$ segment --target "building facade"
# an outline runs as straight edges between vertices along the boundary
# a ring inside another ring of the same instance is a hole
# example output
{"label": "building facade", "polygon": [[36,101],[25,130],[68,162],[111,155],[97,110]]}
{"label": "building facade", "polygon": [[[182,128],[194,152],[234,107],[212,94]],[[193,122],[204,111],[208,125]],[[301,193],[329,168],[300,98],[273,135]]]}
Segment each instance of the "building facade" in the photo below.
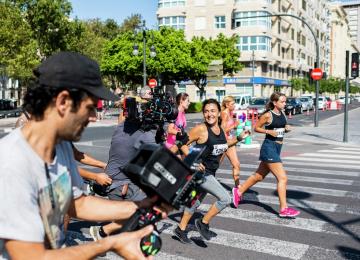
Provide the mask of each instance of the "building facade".
{"label": "building facade", "polygon": [[[236,47],[241,51],[240,61],[245,65],[244,69],[238,72],[232,77],[224,76],[222,84],[212,87],[207,87],[206,98],[215,97],[220,99],[225,95],[232,95],[249,94],[253,96],[268,96],[275,90],[279,90],[289,95],[296,95],[291,89],[289,80],[293,77],[303,77],[308,75],[309,68],[313,68],[316,58],[316,52],[314,36],[304,23],[292,17],[268,17],[248,18],[254,16],[281,14],[291,14],[302,18],[309,24],[320,44],[320,66],[324,71],[329,72],[330,51],[329,47],[330,29],[329,10],[327,0],[301,0],[297,1],[287,0],[159,0],[157,14],[159,26],[171,26],[175,28],[184,30],[186,37],[190,40],[193,36],[216,37],[220,32],[229,37],[235,34],[239,35],[239,40]],[[185,90],[197,101],[199,97],[194,86],[188,85],[181,90]]]}
{"label": "building facade", "polygon": [[340,4],[336,3],[331,3],[329,7],[331,14],[331,24],[330,47],[330,64],[329,75],[333,77],[340,78],[345,78],[346,52],[347,50],[351,53],[356,52],[360,52],[351,34],[350,30],[350,26],[347,14],[344,8]]}

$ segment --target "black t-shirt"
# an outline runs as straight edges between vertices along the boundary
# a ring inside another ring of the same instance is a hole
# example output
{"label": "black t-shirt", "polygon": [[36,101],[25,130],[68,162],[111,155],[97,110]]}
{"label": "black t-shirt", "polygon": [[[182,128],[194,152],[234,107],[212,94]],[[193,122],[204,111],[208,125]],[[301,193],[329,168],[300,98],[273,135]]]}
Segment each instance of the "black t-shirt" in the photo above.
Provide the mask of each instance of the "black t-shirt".
{"label": "black t-shirt", "polygon": [[224,132],[222,128],[220,126],[220,134],[216,135],[206,123],[206,125],[208,133],[208,138],[206,142],[199,145],[203,145],[206,146],[205,150],[202,155],[201,157],[202,163],[205,167],[205,170],[207,174],[215,175],[216,170],[219,168],[219,163],[222,155],[228,148],[226,137]]}
{"label": "black t-shirt", "polygon": [[109,151],[109,159],[105,171],[112,179],[113,181],[109,189],[117,188],[122,185],[131,182],[129,178],[121,171],[121,168],[125,166],[136,154],[141,144],[146,143],[155,143],[155,131],[144,131],[140,129],[138,124],[127,120],[124,122],[119,124],[116,129],[112,137],[110,150]]}

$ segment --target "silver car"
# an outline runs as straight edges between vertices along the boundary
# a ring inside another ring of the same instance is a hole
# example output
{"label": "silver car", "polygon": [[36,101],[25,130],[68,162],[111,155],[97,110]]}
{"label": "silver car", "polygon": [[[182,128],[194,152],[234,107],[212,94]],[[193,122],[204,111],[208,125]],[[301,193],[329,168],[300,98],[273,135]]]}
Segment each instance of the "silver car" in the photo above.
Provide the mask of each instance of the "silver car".
{"label": "silver car", "polygon": [[250,100],[250,103],[248,107],[248,110],[254,110],[254,115],[256,115],[264,113],[266,109],[266,105],[269,100],[269,98],[254,98]]}
{"label": "silver car", "polygon": [[302,104],[302,108],[304,111],[311,110],[312,108],[312,101],[310,97],[301,97],[299,98]]}

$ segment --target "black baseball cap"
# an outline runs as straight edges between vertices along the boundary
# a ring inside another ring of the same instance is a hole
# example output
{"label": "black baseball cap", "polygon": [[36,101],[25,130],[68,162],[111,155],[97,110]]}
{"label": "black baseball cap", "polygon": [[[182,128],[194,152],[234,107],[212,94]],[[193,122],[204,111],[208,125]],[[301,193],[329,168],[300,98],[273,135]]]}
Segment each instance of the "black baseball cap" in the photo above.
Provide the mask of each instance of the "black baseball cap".
{"label": "black baseball cap", "polygon": [[38,78],[40,85],[54,87],[62,87],[80,89],[88,92],[94,96],[102,99],[115,101],[120,99],[119,97],[112,93],[110,90],[103,86],[99,66],[97,62],[79,53],[61,51],[45,59],[34,71],[34,75]]}

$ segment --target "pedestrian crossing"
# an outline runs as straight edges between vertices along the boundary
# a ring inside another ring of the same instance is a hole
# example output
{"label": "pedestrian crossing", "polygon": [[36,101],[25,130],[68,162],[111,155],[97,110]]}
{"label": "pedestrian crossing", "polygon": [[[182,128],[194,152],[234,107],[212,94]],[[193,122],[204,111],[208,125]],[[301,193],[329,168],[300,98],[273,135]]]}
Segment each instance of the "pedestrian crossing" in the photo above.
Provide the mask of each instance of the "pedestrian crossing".
{"label": "pedestrian crossing", "polygon": [[[188,226],[189,236],[195,243],[188,245],[182,244],[173,237],[173,231],[177,226],[181,216],[181,211],[170,214],[169,218],[160,222],[158,226],[163,242],[162,250],[155,259],[177,259],[181,260],[194,259],[291,259],[360,259],[360,159],[360,148],[338,146],[309,152],[300,152],[295,155],[286,156],[282,158],[288,175],[288,205],[300,209],[301,213],[296,219],[279,218],[277,214],[279,202],[276,192],[276,181],[271,172],[263,182],[259,182],[243,195],[243,201],[237,209],[228,207],[215,217],[210,224],[210,229],[218,235],[209,241],[204,241],[196,230],[193,220]],[[216,178],[229,190],[234,185],[229,164],[223,164],[217,172]],[[248,160],[241,164],[241,183],[256,171],[258,164],[257,158],[252,163]],[[215,200],[212,196],[207,196],[198,210],[201,214],[205,214]],[[113,253],[109,253],[100,259],[121,259]],[[292,146],[291,149],[298,149],[300,146]]]}
{"label": "pedestrian crossing", "polygon": [[[176,218],[169,218],[161,222],[158,227],[162,232],[165,242],[170,241],[172,248],[166,253],[183,252],[179,255],[189,257],[193,259],[202,259],[194,251],[203,251],[205,256],[207,250],[211,247],[218,247],[217,252],[212,252],[213,259],[223,259],[228,251],[236,251],[239,257],[231,259],[360,259],[360,174],[358,170],[360,166],[360,155],[360,148],[337,147],[330,149],[300,153],[295,156],[283,157],[284,165],[288,175],[288,193],[309,194],[304,197],[288,197],[288,205],[300,209],[301,213],[296,219],[289,219],[279,218],[276,212],[279,206],[278,196],[274,192],[276,188],[276,181],[271,173],[263,182],[259,182],[246,193],[238,209],[228,207],[219,214],[210,225],[211,230],[218,234],[209,241],[205,241],[208,247],[204,248],[193,245],[184,245],[179,242],[174,243],[173,231],[177,226],[180,216]],[[222,166],[217,172],[217,179],[226,187],[233,187],[233,180],[231,174],[231,168]],[[258,165],[257,161],[253,163],[241,163],[241,182],[254,173]],[[204,215],[215,200],[208,195],[199,209]],[[195,241],[201,239],[192,222],[189,226],[189,237]],[[263,208],[271,208],[270,212]],[[263,234],[258,230],[264,229]],[[339,167],[333,167],[334,163]],[[288,162],[293,162],[289,166]]]}

